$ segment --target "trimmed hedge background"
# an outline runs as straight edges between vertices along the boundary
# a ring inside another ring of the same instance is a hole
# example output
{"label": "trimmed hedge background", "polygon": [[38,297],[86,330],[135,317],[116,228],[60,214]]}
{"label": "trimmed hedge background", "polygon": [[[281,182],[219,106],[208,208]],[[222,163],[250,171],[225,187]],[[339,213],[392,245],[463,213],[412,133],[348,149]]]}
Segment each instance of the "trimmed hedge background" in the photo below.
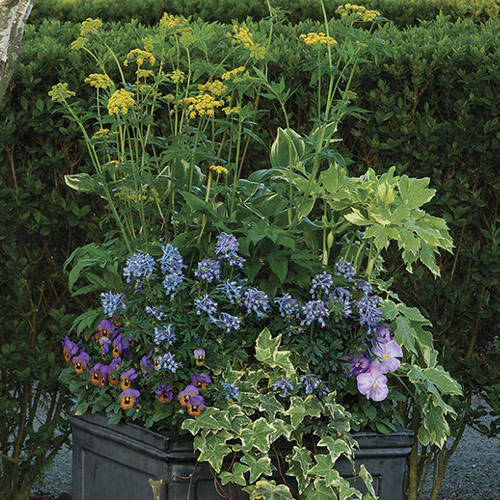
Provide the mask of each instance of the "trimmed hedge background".
{"label": "trimmed hedge background", "polygon": [[[342,124],[340,149],[350,160],[350,168],[356,174],[370,167],[380,172],[395,164],[399,173],[431,178],[431,186],[438,191],[428,211],[447,218],[456,246],[454,255],[443,255],[440,261],[442,280],[435,280],[420,267],[410,276],[394,265],[397,286],[403,299],[424,309],[433,323],[436,342],[446,368],[465,385],[467,396],[477,391],[486,395],[495,417],[488,432],[498,433],[500,418],[498,371],[499,361],[490,355],[500,316],[500,99],[500,23],[496,18],[480,24],[474,18],[454,22],[443,17],[403,29],[389,23],[372,34],[358,29],[357,38],[368,46],[365,60],[353,78],[354,105],[368,111],[361,116],[351,115]],[[38,380],[40,391],[57,390],[57,382],[50,368],[59,362],[60,341],[72,319],[72,313],[82,306],[69,293],[61,265],[74,248],[88,241],[100,241],[100,208],[95,200],[77,196],[63,184],[63,175],[84,171],[88,163],[80,132],[60,114],[50,115],[54,105],[46,93],[59,81],[68,82],[83,112],[94,93],[83,81],[94,69],[85,55],[68,49],[78,34],[80,25],[49,19],[39,22],[49,2],[39,1],[30,25],[9,94],[0,105],[0,198],[3,209],[0,214],[0,248],[4,270],[0,277],[4,296],[0,306],[2,316],[0,370],[0,412],[11,426],[19,416],[16,400],[6,396],[20,391],[20,385]],[[313,20],[286,26],[277,24],[271,49],[275,62],[270,65],[271,79],[276,81],[283,74],[288,86],[296,91],[287,103],[295,129],[307,133],[310,107],[315,104],[309,89],[309,74],[300,69],[315,62],[298,37],[314,28]],[[127,14],[113,2],[90,1],[79,4],[60,0],[51,2],[54,17],[82,18],[101,15],[108,19],[124,21],[140,13],[151,17],[140,19],[147,24],[161,17],[160,1],[127,2]],[[120,57],[138,45],[135,31],[143,35],[148,29],[134,22],[130,25],[108,24],[109,38]],[[268,167],[268,151],[251,142],[245,171]],[[254,130],[270,147],[278,126],[285,125],[269,116],[261,119]],[[208,16],[210,2],[181,2],[193,17]],[[435,6],[434,1],[387,2],[363,2],[371,7],[405,4],[409,13],[413,4]],[[268,33],[268,22],[248,23],[251,31]],[[474,412],[464,404],[464,417],[474,424],[482,409]],[[331,21],[332,35],[342,41],[338,22]],[[219,25],[222,38],[232,27]],[[257,5],[252,0],[231,5]],[[226,9],[225,16],[240,17]],[[180,4],[172,1],[171,12]],[[310,2],[300,2],[304,10]],[[401,24],[415,23],[409,18]],[[216,8],[210,15],[219,16]]]}
{"label": "trimmed hedge background", "polygon": [[[250,16],[255,22],[270,16],[266,2],[260,0],[127,0],[125,9],[122,0],[37,0],[30,18],[30,24],[40,24],[44,19],[52,18],[64,21],[80,22],[89,17],[98,17],[104,20],[128,22],[132,18],[144,24],[154,24],[159,21],[164,12],[204,20],[208,22],[218,22],[230,24],[234,21],[244,22]],[[421,20],[433,20],[441,13],[449,17],[451,21],[463,18],[471,17],[480,22],[499,17],[500,11],[500,0],[364,0],[350,3],[362,5],[369,9],[377,9],[387,18],[399,26],[417,25]],[[318,0],[272,0],[270,5],[292,23],[297,23],[304,20],[323,20]],[[328,16],[332,18],[338,6],[347,3],[343,0],[326,0],[325,7]]]}

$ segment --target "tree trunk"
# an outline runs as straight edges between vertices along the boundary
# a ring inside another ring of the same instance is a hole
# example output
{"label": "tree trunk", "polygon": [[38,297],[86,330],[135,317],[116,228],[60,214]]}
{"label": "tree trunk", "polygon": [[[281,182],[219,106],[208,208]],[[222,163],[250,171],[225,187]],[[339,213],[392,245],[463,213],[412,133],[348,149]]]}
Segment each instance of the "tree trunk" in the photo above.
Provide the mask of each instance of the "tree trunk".
{"label": "tree trunk", "polygon": [[24,28],[33,6],[35,0],[0,0],[0,100],[2,100],[6,92],[14,71],[20,49],[22,44],[24,33]]}

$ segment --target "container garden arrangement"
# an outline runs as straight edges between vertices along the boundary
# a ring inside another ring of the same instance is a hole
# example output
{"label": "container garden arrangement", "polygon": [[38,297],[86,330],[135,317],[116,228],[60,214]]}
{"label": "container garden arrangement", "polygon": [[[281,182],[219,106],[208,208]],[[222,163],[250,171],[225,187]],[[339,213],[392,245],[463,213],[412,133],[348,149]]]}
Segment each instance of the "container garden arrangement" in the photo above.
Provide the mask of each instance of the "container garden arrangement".
{"label": "container garden arrangement", "polygon": [[[96,105],[81,117],[75,110],[75,93],[62,84],[55,85],[50,94],[81,127],[94,171],[67,176],[66,183],[76,190],[97,195],[103,200],[103,240],[75,250],[67,263],[70,289],[83,282],[74,294],[100,297],[79,316],[62,346],[67,365],[60,377],[75,400],[71,410],[75,451],[74,499],[88,499],[104,493],[107,498],[169,498],[249,498],[302,499],[402,498],[405,456],[414,449],[412,433],[398,428],[413,411],[424,415],[423,426],[415,430],[420,441],[444,444],[449,430],[444,415],[454,413],[443,397],[460,393],[460,386],[439,366],[427,319],[416,309],[400,302],[383,267],[388,246],[398,247],[407,270],[421,262],[437,275],[436,253],[453,248],[444,219],[427,214],[421,207],[434,196],[428,180],[395,175],[394,167],[379,176],[372,169],[358,177],[350,175],[341,154],[335,149],[337,125],[350,107],[349,78],[367,47],[351,39],[350,23],[374,23],[379,13],[348,5],[338,11],[344,23],[337,42],[326,29],[298,37],[303,51],[309,51],[318,88],[318,113],[308,134],[292,131],[285,105],[289,93],[282,82],[269,79],[268,64],[272,59],[272,22],[268,40],[256,40],[247,26],[231,26],[213,62],[204,51],[203,39],[214,35],[214,26],[165,15],[158,27],[141,34],[141,48],[130,49],[122,63],[99,20],[86,19],[72,48],[88,52],[101,70],[84,80],[97,89]],[[252,133],[251,124],[262,117],[261,99],[282,109],[286,127],[277,131],[270,152],[270,168],[255,169],[244,178],[243,167],[250,141],[264,142]],[[401,471],[396,487],[392,473]]]}

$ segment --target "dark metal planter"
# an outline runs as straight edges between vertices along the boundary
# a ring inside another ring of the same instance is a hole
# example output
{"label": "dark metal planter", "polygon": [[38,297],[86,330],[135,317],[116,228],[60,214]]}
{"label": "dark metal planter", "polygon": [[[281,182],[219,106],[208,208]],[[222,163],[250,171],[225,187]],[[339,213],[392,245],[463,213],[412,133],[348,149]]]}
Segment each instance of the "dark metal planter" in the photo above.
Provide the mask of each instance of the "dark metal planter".
{"label": "dark metal planter", "polygon": [[[172,480],[162,488],[162,500],[217,500],[221,498],[216,492],[212,475],[206,464],[197,465],[192,480],[184,479],[191,475],[196,463],[190,437],[155,433],[131,424],[109,425],[105,416],[87,414],[83,416],[70,415],[73,432],[73,500],[153,500],[152,490],[148,479]],[[404,429],[396,433],[385,435],[369,432],[354,434],[361,448],[356,452],[356,463],[365,465],[373,476],[375,489],[381,500],[403,500],[403,485],[406,461],[413,443],[413,433]],[[352,469],[347,461],[339,461],[337,469],[346,477],[352,476]],[[241,490],[238,498],[249,498]]]}

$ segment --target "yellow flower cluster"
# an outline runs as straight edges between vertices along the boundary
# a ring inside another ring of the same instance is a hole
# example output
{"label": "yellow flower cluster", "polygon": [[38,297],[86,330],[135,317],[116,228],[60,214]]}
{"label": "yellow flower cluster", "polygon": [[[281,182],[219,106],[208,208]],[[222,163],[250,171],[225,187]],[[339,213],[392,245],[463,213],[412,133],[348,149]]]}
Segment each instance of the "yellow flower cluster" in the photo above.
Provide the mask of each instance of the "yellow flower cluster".
{"label": "yellow flower cluster", "polygon": [[111,169],[112,167],[116,169],[118,169],[119,165],[119,162],[116,160],[110,160],[112,161],[108,161],[104,166],[106,168],[107,168]]}
{"label": "yellow flower cluster", "polygon": [[233,43],[242,45],[247,48],[253,47],[254,43],[252,38],[252,34],[247,27],[241,26],[233,26]]}
{"label": "yellow flower cluster", "polygon": [[79,50],[83,48],[88,40],[87,38],[79,36],[76,40],[72,42],[70,48],[73,50]]}
{"label": "yellow flower cluster", "polygon": [[233,107],[228,106],[223,108],[224,113],[228,116],[232,114],[236,114],[240,112],[240,108],[238,106],[234,107]]}
{"label": "yellow flower cluster", "polygon": [[211,165],[209,168],[209,170],[214,172],[218,174],[218,175],[222,174],[226,174],[228,173],[228,169],[222,166],[218,165]]}
{"label": "yellow flower cluster", "polygon": [[82,24],[80,30],[80,36],[85,37],[89,35],[94,35],[98,33],[99,28],[101,28],[103,24],[101,20],[97,19],[87,18]]}
{"label": "yellow flower cluster", "polygon": [[199,94],[194,97],[188,97],[181,100],[180,103],[187,104],[187,110],[189,118],[193,119],[199,116],[205,115],[209,117],[214,117],[216,108],[224,106],[224,100],[219,100],[209,94],[205,93],[203,94]]}
{"label": "yellow flower cluster", "polygon": [[265,57],[266,51],[266,47],[259,44],[256,44],[251,47],[250,48],[250,57],[256,60],[263,60]]}
{"label": "yellow flower cluster", "polygon": [[107,74],[90,74],[83,82],[88,83],[92,86],[96,88],[106,89],[114,85],[114,83]]}
{"label": "yellow flower cluster", "polygon": [[76,95],[75,92],[68,89],[68,83],[58,83],[52,87],[48,94],[51,98],[52,101],[57,102],[64,102],[68,98]]}
{"label": "yellow flower cluster", "polygon": [[111,132],[110,129],[106,128],[101,128],[95,132],[92,137],[93,142],[94,141],[105,140],[117,135],[117,132]]}
{"label": "yellow flower cluster", "polygon": [[142,50],[137,48],[138,49],[134,49],[127,54],[127,57],[124,62],[124,66],[128,66],[129,62],[136,61],[138,67],[141,67],[147,60],[152,67],[154,65],[156,60],[152,53],[147,51]]}
{"label": "yellow flower cluster", "polygon": [[343,5],[338,7],[336,12],[340,14],[344,18],[350,16],[355,16],[361,20],[365,22],[373,22],[377,16],[381,15],[379,11],[375,10],[370,10],[363,6],[354,5],[348,4]]}
{"label": "yellow flower cluster", "polygon": [[135,104],[135,101],[133,97],[133,94],[125,90],[119,89],[113,93],[108,102],[108,112],[110,115],[127,114],[131,108],[133,108]]}
{"label": "yellow flower cluster", "polygon": [[306,35],[301,33],[300,37],[306,45],[323,44],[332,46],[337,45],[337,41],[331,37],[326,35],[322,32],[317,33],[311,32]]}
{"label": "yellow flower cluster", "polygon": [[200,85],[198,85],[198,89],[200,93],[204,92],[208,92],[216,96],[220,96],[227,90],[227,86],[221,81],[219,80],[215,80],[212,82],[208,82],[204,84]]}
{"label": "yellow flower cluster", "polygon": [[160,26],[166,29],[170,30],[181,27],[187,22],[185,20],[175,16],[165,13],[159,22]]}
{"label": "yellow flower cluster", "polygon": [[167,75],[172,81],[172,82],[176,84],[184,82],[185,74],[183,71],[179,70],[174,70],[173,72]]}
{"label": "yellow flower cluster", "polygon": [[140,68],[136,70],[136,73],[138,78],[146,78],[153,75],[153,71]]}
{"label": "yellow flower cluster", "polygon": [[221,79],[224,80],[230,80],[232,77],[244,72],[245,72],[246,68],[243,66],[241,66],[229,71],[222,74]]}

